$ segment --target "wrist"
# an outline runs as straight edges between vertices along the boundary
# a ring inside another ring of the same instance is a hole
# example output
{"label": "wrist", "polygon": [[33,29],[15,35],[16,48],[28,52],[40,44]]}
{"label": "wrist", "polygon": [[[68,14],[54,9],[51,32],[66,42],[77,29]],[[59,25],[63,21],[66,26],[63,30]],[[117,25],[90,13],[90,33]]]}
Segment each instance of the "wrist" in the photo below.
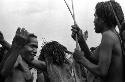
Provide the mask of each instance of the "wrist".
{"label": "wrist", "polygon": [[5,42],[4,41],[2,38],[0,41],[1,44]]}
{"label": "wrist", "polygon": [[22,47],[16,44],[12,44],[11,48],[16,50],[20,50]]}
{"label": "wrist", "polygon": [[78,38],[78,42],[81,43],[85,42],[84,38],[82,37],[84,36],[79,36]]}
{"label": "wrist", "polygon": [[17,36],[15,36],[12,43],[13,44],[16,46],[16,45],[20,47],[23,47],[27,42],[24,38]]}

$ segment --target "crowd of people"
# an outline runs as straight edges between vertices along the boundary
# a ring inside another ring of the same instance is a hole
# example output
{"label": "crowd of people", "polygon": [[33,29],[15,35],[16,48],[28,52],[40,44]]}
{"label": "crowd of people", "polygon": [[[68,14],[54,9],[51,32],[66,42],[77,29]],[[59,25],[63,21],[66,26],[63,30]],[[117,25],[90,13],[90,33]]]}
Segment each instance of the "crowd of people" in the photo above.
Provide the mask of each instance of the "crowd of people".
{"label": "crowd of people", "polygon": [[[31,73],[31,69],[34,68],[37,70],[37,77],[36,82],[124,82],[124,60],[125,62],[124,55],[124,51],[125,49],[123,45],[125,45],[123,41],[125,41],[125,28],[124,15],[121,7],[119,3],[114,1],[106,1],[102,2],[99,2],[96,4],[94,16],[94,22],[95,28],[94,28],[96,33],[100,33],[102,35],[102,39],[100,45],[97,47],[93,47],[89,49],[86,43],[86,41],[88,37],[88,33],[87,31],[83,33],[82,31],[77,24],[71,26],[72,37],[76,42],[76,38],[78,41],[80,49],[76,48],[74,52],[70,52],[65,46],[56,41],[45,42],[42,46],[40,52],[39,58],[34,60],[34,56],[36,56],[38,45],[37,37],[34,33],[30,33],[24,28],[18,28],[13,39],[12,44],[8,43],[4,38],[4,36],[2,32],[0,32],[0,44],[2,45],[0,48],[0,82],[33,82],[33,76]],[[122,28],[119,28],[119,32],[116,31],[116,27],[120,24]],[[116,18],[117,15],[117,20]],[[76,37],[77,34],[77,38]]]}

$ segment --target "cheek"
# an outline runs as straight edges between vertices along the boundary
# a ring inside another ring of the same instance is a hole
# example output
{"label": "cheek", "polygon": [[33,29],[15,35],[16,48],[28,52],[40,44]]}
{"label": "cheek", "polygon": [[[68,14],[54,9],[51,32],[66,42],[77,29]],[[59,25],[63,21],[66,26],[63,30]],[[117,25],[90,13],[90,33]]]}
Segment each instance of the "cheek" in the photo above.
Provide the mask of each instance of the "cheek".
{"label": "cheek", "polygon": [[97,24],[95,24],[95,30],[99,30],[99,25]]}
{"label": "cheek", "polygon": [[27,51],[31,51],[34,50],[30,47],[27,47],[26,49]]}
{"label": "cheek", "polygon": [[26,47],[24,51],[24,55],[26,56],[30,56],[28,55],[32,52],[32,48],[28,47]]}
{"label": "cheek", "polygon": [[98,29],[99,25],[99,21],[98,23],[96,19],[94,23],[96,29]]}

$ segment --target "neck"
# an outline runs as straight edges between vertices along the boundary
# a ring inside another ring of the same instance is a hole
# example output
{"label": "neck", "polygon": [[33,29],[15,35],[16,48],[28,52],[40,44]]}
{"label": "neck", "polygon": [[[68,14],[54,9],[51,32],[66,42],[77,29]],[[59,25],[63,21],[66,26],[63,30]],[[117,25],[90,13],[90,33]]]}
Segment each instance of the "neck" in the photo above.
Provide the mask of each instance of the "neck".
{"label": "neck", "polygon": [[110,30],[116,32],[114,31],[116,31],[114,26],[111,27],[111,29],[108,28],[108,26],[104,26],[104,28],[102,32],[100,33],[102,34],[106,31]]}

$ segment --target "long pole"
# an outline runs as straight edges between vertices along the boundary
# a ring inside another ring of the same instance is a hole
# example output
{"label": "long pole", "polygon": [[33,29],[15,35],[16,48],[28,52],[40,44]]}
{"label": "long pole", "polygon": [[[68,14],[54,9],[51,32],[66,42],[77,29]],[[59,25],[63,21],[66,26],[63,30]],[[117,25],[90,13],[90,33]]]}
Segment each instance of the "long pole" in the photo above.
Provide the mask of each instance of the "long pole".
{"label": "long pole", "polygon": [[[77,25],[75,17],[74,6],[73,0],[71,0],[72,2],[72,9],[73,13],[74,25]],[[74,36],[76,36],[75,41],[76,39],[76,49],[79,49],[78,38],[77,34]]]}
{"label": "long pole", "polygon": [[[75,17],[74,6],[73,0],[71,0],[72,2],[72,9],[73,13],[74,25],[77,25]],[[75,81],[76,82],[77,82],[77,78],[76,71],[74,63],[73,64],[73,68],[72,66],[74,75]],[[76,42],[76,49],[79,50],[78,37],[76,33],[75,37],[76,36],[75,38]]]}
{"label": "long pole", "polygon": [[74,20],[72,12],[67,2],[65,1],[67,0],[64,0],[65,3],[73,19]]}
{"label": "long pole", "polygon": [[112,4],[111,1],[116,1],[114,0],[110,0],[110,5],[114,14],[116,20],[118,25],[119,31],[121,29],[121,25],[117,16],[115,12]]}
{"label": "long pole", "polygon": [[[77,25],[75,18],[74,7],[73,0],[71,0],[72,2],[72,11],[71,10],[67,2],[65,1],[67,0],[64,0],[65,3],[73,19],[74,23],[74,25]],[[74,36],[76,36],[75,40],[76,38],[76,49],[79,49],[78,41],[77,34]],[[73,11],[73,14],[72,12]]]}
{"label": "long pole", "polygon": [[[64,0],[65,3],[72,17],[74,22],[74,25],[77,25],[76,20],[75,21],[74,4],[73,4],[73,0],[70,1],[72,2],[72,12],[71,12],[70,7],[68,5],[67,2]],[[74,78],[75,78],[75,82],[77,82],[77,75],[76,75],[76,71],[74,67],[74,63],[72,64],[72,71],[74,75]],[[76,40],[76,49],[78,49],[79,50],[78,38],[77,38],[77,34],[75,36],[76,36],[75,40]],[[73,12],[73,13],[72,12]]]}

